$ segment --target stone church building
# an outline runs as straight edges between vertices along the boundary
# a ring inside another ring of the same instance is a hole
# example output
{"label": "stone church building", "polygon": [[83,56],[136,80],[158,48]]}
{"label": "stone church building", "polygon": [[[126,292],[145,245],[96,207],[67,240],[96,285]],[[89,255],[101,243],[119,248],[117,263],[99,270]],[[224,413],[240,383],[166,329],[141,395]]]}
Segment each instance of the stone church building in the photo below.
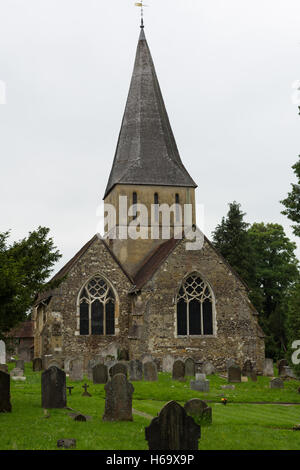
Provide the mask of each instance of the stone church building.
{"label": "stone church building", "polygon": [[[193,230],[196,226],[195,191],[197,186],[182,163],[170,124],[150,52],[142,25],[131,83],[114,159],[104,196],[104,202],[113,206],[116,212],[114,231],[118,236],[110,238],[111,228],[102,237],[95,235],[81,249],[53,278],[63,280],[59,287],[52,291],[40,294],[33,309],[34,331],[34,355],[61,363],[68,359],[81,357],[85,363],[97,356],[131,359],[142,359],[151,355],[160,366],[165,356],[170,355],[176,358],[192,357],[198,362],[210,360],[217,370],[225,370],[227,359],[234,358],[241,366],[248,359],[255,363],[258,372],[262,371],[264,363],[264,335],[258,324],[258,315],[248,298],[246,286],[206,237],[199,249],[187,249],[188,240],[186,236],[176,237],[178,226],[182,235],[182,220],[176,224],[178,208],[174,211],[171,221],[171,236],[167,239],[160,236],[154,239],[150,235],[150,223],[140,222],[140,230],[145,230],[146,236],[137,239],[120,237],[122,230],[131,222],[139,219],[139,204],[143,204],[155,218],[160,229],[164,224],[161,212],[156,210],[162,203],[184,209],[186,204],[191,207],[190,215]],[[121,216],[120,197],[127,198],[134,211],[125,218]]]}

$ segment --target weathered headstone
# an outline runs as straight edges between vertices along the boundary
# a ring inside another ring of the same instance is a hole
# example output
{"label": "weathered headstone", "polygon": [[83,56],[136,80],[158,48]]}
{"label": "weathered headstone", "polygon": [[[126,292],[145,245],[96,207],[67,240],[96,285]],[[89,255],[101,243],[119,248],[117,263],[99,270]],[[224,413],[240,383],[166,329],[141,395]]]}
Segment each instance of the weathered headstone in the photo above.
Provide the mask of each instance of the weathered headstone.
{"label": "weathered headstone", "polygon": [[291,367],[287,366],[283,366],[281,369],[281,376],[284,377],[296,379],[298,378],[294,371],[293,371]]}
{"label": "weathered headstone", "polygon": [[112,377],[117,374],[124,374],[127,378],[128,369],[127,365],[123,363],[119,362],[116,362],[109,370],[109,375]]}
{"label": "weathered headstone", "polygon": [[254,366],[251,360],[247,359],[244,363],[242,370],[242,375],[248,377],[250,377],[252,372],[254,371]]}
{"label": "weathered headstone", "polygon": [[83,379],[83,360],[81,359],[74,359],[70,362],[69,379],[72,381],[82,381]]}
{"label": "weathered headstone", "polygon": [[76,448],[76,439],[61,439],[57,441],[57,447],[62,448]]}
{"label": "weathered headstone", "polygon": [[282,379],[278,377],[273,379],[270,382],[270,388],[273,389],[280,389],[284,388],[284,383]]}
{"label": "weathered headstone", "polygon": [[193,418],[195,422],[195,423],[199,425],[212,424],[212,408],[207,406],[206,402],[203,401],[199,399],[195,398],[196,399],[192,399],[185,403],[184,408],[187,414]]}
{"label": "weathered headstone", "polygon": [[132,421],[132,396],[134,389],[133,385],[127,381],[126,375],[118,373],[114,375],[104,387],[106,392],[105,411],[103,418],[104,421]]}
{"label": "weathered headstone", "polygon": [[173,365],[172,378],[174,380],[184,380],[185,376],[185,365],[183,361],[181,360],[176,360]]}
{"label": "weathered headstone", "polygon": [[185,361],[185,376],[190,376],[194,377],[195,375],[195,361],[191,358],[187,358]]}
{"label": "weathered headstone", "polygon": [[42,361],[42,359],[40,358],[36,358],[33,360],[32,367],[34,372],[38,372],[43,370]]}
{"label": "weathered headstone", "polygon": [[130,380],[133,381],[141,381],[143,378],[143,365],[141,361],[136,359],[137,360],[131,360],[129,363],[129,368]]}
{"label": "weathered headstone", "polygon": [[23,371],[24,373],[25,368],[25,364],[24,360],[17,360],[16,363],[16,368],[24,370]]}
{"label": "weathered headstone", "polygon": [[215,369],[213,364],[209,361],[205,361],[202,367],[202,373],[206,374],[207,375],[211,375],[215,374]]}
{"label": "weathered headstone", "polygon": [[233,365],[228,368],[228,382],[231,383],[236,383],[241,382],[241,370],[239,366],[237,365]]}
{"label": "weathered headstone", "polygon": [[257,374],[255,370],[253,370],[250,375],[250,377],[253,382],[257,382]]}
{"label": "weathered headstone", "polygon": [[143,367],[144,381],[157,381],[158,379],[157,371],[157,367],[154,361],[149,361],[145,363],[144,362]]}
{"label": "weathered headstone", "polygon": [[23,370],[19,368],[15,367],[17,368],[12,369],[10,373],[10,376],[13,377],[22,377],[23,375]]}
{"label": "weathered headstone", "polygon": [[168,354],[169,355],[164,356],[162,360],[162,371],[165,372],[171,373],[172,371],[173,366],[174,362],[174,357]]}
{"label": "weathered headstone", "polygon": [[10,375],[2,371],[0,371],[0,412],[11,412],[12,409],[10,401]]}
{"label": "weathered headstone", "polygon": [[209,392],[209,380],[202,380],[204,379],[200,380],[191,381],[190,384],[190,388],[193,390],[203,392]]}
{"label": "weathered headstone", "polygon": [[273,359],[269,358],[266,358],[264,364],[263,374],[264,376],[268,376],[273,377],[274,375],[274,370]]}
{"label": "weathered headstone", "polygon": [[65,372],[54,366],[48,369],[42,373],[41,383],[42,391],[42,407],[47,409],[54,408],[64,408],[66,405],[66,376]]}
{"label": "weathered headstone", "polygon": [[201,429],[199,425],[195,423],[194,419],[188,416],[184,408],[174,401],[170,401],[164,406],[157,417],[152,420],[150,425],[145,428],[145,436],[148,443],[149,450],[198,450],[198,440],[200,439]]}
{"label": "weathered headstone", "polygon": [[279,360],[277,364],[278,368],[278,374],[279,376],[283,374],[282,373],[284,369],[284,367],[288,366],[288,363],[286,359],[282,359],[280,360]]}
{"label": "weathered headstone", "polygon": [[196,381],[199,380],[206,380],[206,374],[200,373],[196,373],[195,376]]}
{"label": "weathered headstone", "polygon": [[108,369],[106,365],[99,363],[95,365],[92,370],[92,379],[94,384],[106,384],[108,379]]}
{"label": "weathered headstone", "polygon": [[0,364],[6,364],[6,346],[3,340],[0,340]]}

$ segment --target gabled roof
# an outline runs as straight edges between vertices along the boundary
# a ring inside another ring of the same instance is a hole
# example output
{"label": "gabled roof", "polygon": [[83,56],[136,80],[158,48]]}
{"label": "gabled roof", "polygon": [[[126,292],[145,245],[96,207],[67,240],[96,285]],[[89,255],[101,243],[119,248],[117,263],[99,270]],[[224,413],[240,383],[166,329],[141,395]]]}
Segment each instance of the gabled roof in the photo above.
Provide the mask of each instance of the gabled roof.
{"label": "gabled roof", "polygon": [[142,27],[139,39],[132,78],[112,168],[104,197],[104,199],[116,184],[151,185],[190,187],[198,187],[182,163],[168,117],[151,55],[144,32]]}
{"label": "gabled roof", "polygon": [[[133,280],[132,277],[127,272],[121,264],[110,248],[106,242],[100,235],[96,234],[81,248],[69,262],[64,265],[59,272],[55,274],[51,280],[52,281],[64,278],[69,272],[73,266],[79,259],[97,239],[102,243],[109,252],[112,257],[126,276],[132,284]],[[47,299],[52,296],[56,289],[53,290],[42,292],[39,294],[35,302],[35,305],[42,301]]]}

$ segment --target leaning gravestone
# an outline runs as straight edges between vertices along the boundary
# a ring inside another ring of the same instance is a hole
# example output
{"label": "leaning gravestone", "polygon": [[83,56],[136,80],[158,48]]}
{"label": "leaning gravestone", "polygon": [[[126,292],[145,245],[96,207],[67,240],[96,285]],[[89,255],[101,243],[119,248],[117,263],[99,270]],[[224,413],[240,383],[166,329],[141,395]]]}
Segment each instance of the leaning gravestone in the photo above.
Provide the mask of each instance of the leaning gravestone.
{"label": "leaning gravestone", "polygon": [[81,359],[75,359],[70,362],[69,379],[72,381],[82,381],[83,379],[83,360]]}
{"label": "leaning gravestone", "polygon": [[12,409],[10,401],[10,375],[4,372],[0,371],[0,412],[11,412]]}
{"label": "leaning gravestone", "polygon": [[108,379],[108,369],[106,365],[99,363],[92,368],[92,375],[93,383],[96,384],[106,384]]}
{"label": "leaning gravestone", "polygon": [[171,373],[172,371],[173,366],[174,362],[174,357],[168,354],[169,355],[164,356],[162,360],[162,371],[165,372]]}
{"label": "leaning gravestone", "polygon": [[158,379],[157,371],[157,367],[154,361],[149,361],[143,364],[144,381],[157,381]]}
{"label": "leaning gravestone", "polygon": [[42,371],[43,367],[42,364],[42,359],[40,358],[36,358],[33,360],[32,367],[34,372],[37,372]]}
{"label": "leaning gravestone", "polygon": [[240,367],[236,365],[233,365],[228,368],[228,382],[231,383],[236,383],[241,382],[241,371]]}
{"label": "leaning gravestone", "polygon": [[149,450],[198,450],[198,443],[201,433],[201,429],[199,425],[195,423],[192,417],[188,416],[184,408],[174,401],[170,401],[163,407],[158,416],[152,420],[150,425],[145,428],[145,436],[148,443]]}
{"label": "leaning gravestone", "polygon": [[263,374],[264,376],[268,376],[273,377],[274,375],[274,370],[273,359],[267,358],[266,357],[264,364]]}
{"label": "leaning gravestone", "polygon": [[17,360],[16,363],[16,368],[24,370],[23,371],[23,373],[25,369],[25,365],[24,360]]}
{"label": "leaning gravestone", "polygon": [[248,377],[250,377],[252,372],[254,371],[254,367],[251,361],[249,359],[245,361],[242,370],[242,375]]}
{"label": "leaning gravestone", "polygon": [[190,384],[191,391],[192,390],[203,392],[209,392],[209,380],[201,379],[199,380],[191,381]]}
{"label": "leaning gravestone", "polygon": [[0,340],[0,364],[6,364],[6,346],[3,340]]}
{"label": "leaning gravestone", "polygon": [[126,364],[120,362],[116,362],[112,367],[110,367],[109,371],[109,375],[112,377],[117,374],[124,374],[127,378],[127,375],[128,369]]}
{"label": "leaning gravestone", "polygon": [[190,399],[184,406],[184,408],[187,414],[193,418],[196,424],[203,425],[208,424],[212,424],[212,408],[207,406],[206,402],[203,401],[199,399]]}
{"label": "leaning gravestone", "polygon": [[270,388],[273,389],[280,389],[284,388],[284,384],[283,380],[277,377],[277,378],[272,379],[270,382]]}
{"label": "leaning gravestone", "polygon": [[191,358],[187,358],[185,361],[185,376],[195,376],[195,361]]}
{"label": "leaning gravestone", "polygon": [[52,408],[62,408],[66,407],[66,376],[65,372],[54,366],[53,366],[48,369],[42,373],[41,385],[42,389],[42,407],[47,409]]}
{"label": "leaning gravestone", "polygon": [[206,374],[207,375],[211,375],[215,374],[215,369],[213,364],[209,361],[205,361],[202,367],[202,373]]}
{"label": "leaning gravestone", "polygon": [[141,381],[143,378],[143,365],[141,361],[136,359],[137,360],[131,360],[129,363],[129,368],[130,380],[133,381]]}
{"label": "leaning gravestone", "polygon": [[132,421],[132,396],[134,389],[133,385],[127,381],[126,375],[122,374],[115,374],[112,378],[104,387],[106,392],[105,408],[105,412],[103,416],[103,421]]}
{"label": "leaning gravestone", "polygon": [[176,360],[173,365],[172,378],[174,380],[184,380],[185,376],[185,366],[184,362],[180,360]]}

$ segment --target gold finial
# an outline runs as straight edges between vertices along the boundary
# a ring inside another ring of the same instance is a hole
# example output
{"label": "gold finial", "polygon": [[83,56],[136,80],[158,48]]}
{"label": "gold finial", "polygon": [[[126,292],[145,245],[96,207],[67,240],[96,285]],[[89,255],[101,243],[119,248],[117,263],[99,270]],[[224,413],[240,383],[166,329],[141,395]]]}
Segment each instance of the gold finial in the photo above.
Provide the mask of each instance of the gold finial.
{"label": "gold finial", "polygon": [[139,27],[144,28],[144,7],[146,7],[149,5],[145,5],[143,2],[143,0],[142,0],[139,2],[135,3],[135,7],[136,6],[141,8],[141,26]]}

